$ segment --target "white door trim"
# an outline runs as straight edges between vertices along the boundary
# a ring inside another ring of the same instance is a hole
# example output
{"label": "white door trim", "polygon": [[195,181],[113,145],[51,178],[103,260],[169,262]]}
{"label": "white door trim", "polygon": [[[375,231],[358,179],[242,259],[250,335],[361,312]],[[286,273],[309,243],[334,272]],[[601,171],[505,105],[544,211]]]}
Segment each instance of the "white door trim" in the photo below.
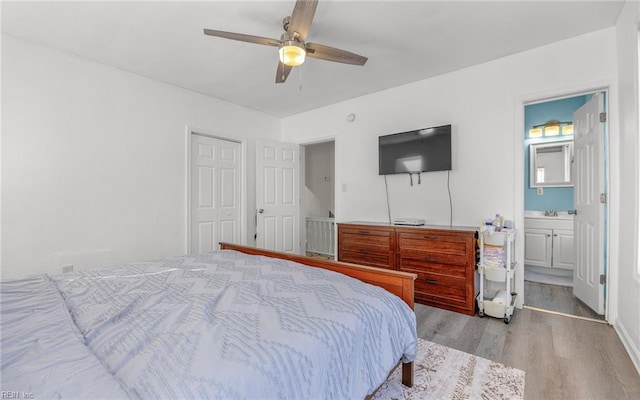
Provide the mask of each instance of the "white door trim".
{"label": "white door trim", "polygon": [[[515,245],[515,255],[517,263],[521,267],[516,270],[516,292],[524,294],[524,242],[523,238],[524,212],[524,109],[526,105],[599,92],[607,92],[607,111],[611,117],[619,114],[617,85],[615,79],[610,78],[602,80],[587,82],[575,85],[535,92],[526,92],[516,95],[514,106],[515,115],[513,130],[515,136],[513,152],[514,158],[514,221],[518,230]],[[618,236],[620,223],[619,208],[613,201],[619,200],[619,180],[620,172],[617,163],[610,161],[619,159],[619,128],[617,118],[609,118],[604,150],[609,161],[606,173],[606,189],[609,199],[605,217],[607,222],[605,229],[606,245],[604,250],[607,255],[605,267],[607,282],[605,320],[611,324],[616,322],[618,306],[617,298],[618,288],[617,280],[618,272],[618,249],[611,246],[611,243],[619,243]],[[517,307],[522,308],[524,295],[517,297]]]}
{"label": "white door trim", "polygon": [[189,254],[192,240],[191,235],[191,162],[192,154],[191,156],[192,135],[198,135],[232,142],[239,143],[241,147],[241,154],[242,158],[241,163],[242,169],[241,173],[240,218],[240,228],[241,244],[247,244],[246,231],[246,224],[247,170],[247,145],[246,140],[240,140],[231,136],[208,132],[207,130],[186,126],[185,151],[185,237],[184,248],[185,254]]}
{"label": "white door trim", "polygon": [[[299,142],[301,149],[308,145],[330,142],[334,142],[334,175],[333,179],[334,191],[334,217],[335,223],[339,221],[339,217],[338,182],[341,180],[340,171],[337,167],[339,150],[338,149],[338,140],[336,135],[331,135],[307,141]],[[306,171],[305,172],[306,155],[302,149],[303,157],[301,161],[300,198],[304,198],[303,192],[304,188]],[[305,216],[301,215],[300,222],[301,238],[301,242],[304,246],[306,243],[306,223]],[[337,223],[334,226],[334,241],[335,256],[337,260]],[[301,214],[305,208],[305,204],[301,203]],[[305,248],[301,246],[301,252],[305,253]]]}

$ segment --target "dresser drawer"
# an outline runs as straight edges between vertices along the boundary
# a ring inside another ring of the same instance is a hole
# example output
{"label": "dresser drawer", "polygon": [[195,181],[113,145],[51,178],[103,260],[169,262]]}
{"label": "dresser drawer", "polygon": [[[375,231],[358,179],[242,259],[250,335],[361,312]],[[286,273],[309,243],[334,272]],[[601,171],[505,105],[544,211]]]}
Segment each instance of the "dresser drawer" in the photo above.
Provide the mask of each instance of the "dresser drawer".
{"label": "dresser drawer", "polygon": [[433,254],[424,252],[407,252],[400,255],[398,268],[405,271],[417,273],[421,272],[458,277],[464,279],[467,275],[468,269],[465,263],[467,257],[450,258],[452,257],[439,257]]}
{"label": "dresser drawer", "polygon": [[462,305],[467,304],[469,293],[467,289],[467,282],[465,278],[454,277],[450,276],[428,273],[423,273],[412,271],[417,273],[418,276],[414,282],[415,287],[416,297],[420,297],[423,299],[429,299],[444,303],[449,303],[453,302]]}
{"label": "dresser drawer", "polygon": [[339,261],[359,264],[369,266],[384,268],[393,269],[393,261],[388,252],[387,253],[359,252],[348,251],[341,249],[339,256]]}
{"label": "dresser drawer", "polygon": [[438,288],[433,291],[420,291],[416,288],[414,295],[414,300],[419,303],[462,313],[469,315],[475,315],[475,299],[471,298],[471,301],[465,297],[460,299],[458,295],[451,296],[450,292],[446,291],[446,288]]}
{"label": "dresser drawer", "polygon": [[453,236],[449,234],[432,233],[426,230],[425,232],[398,232],[397,235],[399,268],[444,274],[458,276],[465,276],[468,272],[469,262],[474,263],[475,251],[475,238],[471,235],[461,235]]}
{"label": "dresser drawer", "polygon": [[395,269],[394,240],[395,238],[393,229],[386,228],[350,225],[338,225],[338,259],[342,261],[383,268]]}
{"label": "dresser drawer", "polygon": [[390,238],[394,233],[393,229],[385,228],[374,227],[370,227],[354,225],[349,226],[339,225],[339,233],[345,235],[349,235],[359,237],[369,237],[373,238],[378,237],[385,237]]}
{"label": "dresser drawer", "polygon": [[470,242],[473,245],[473,237],[456,236],[432,233],[418,233],[398,232],[397,236],[398,246],[401,252],[407,250],[421,250],[436,254],[464,256],[468,254]]}
{"label": "dresser drawer", "polygon": [[340,232],[339,237],[341,244],[345,246],[347,245],[353,247],[370,247],[374,248],[376,247],[385,249],[388,251],[391,244],[391,239],[390,235],[381,235],[377,234],[364,235],[360,235],[354,234],[350,232]]}

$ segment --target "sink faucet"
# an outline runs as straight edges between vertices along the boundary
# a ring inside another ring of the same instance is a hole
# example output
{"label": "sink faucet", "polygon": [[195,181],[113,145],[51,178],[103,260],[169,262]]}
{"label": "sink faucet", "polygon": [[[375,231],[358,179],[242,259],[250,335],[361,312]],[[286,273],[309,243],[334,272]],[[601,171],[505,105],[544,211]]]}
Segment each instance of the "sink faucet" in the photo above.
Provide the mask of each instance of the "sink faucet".
{"label": "sink faucet", "polygon": [[546,210],[545,212],[545,216],[549,216],[556,217],[558,216],[558,214],[557,210]]}

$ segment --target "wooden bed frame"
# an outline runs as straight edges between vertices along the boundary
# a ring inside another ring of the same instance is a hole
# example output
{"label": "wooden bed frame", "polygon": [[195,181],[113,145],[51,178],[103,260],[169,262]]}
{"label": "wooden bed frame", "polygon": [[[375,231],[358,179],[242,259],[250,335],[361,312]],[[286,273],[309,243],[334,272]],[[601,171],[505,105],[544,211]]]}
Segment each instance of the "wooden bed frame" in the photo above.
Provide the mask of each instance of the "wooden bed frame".
{"label": "wooden bed frame", "polygon": [[[356,278],[360,280],[383,288],[399,297],[409,305],[413,310],[414,306],[414,281],[417,276],[416,274],[359,265],[330,260],[268,250],[252,247],[223,242],[219,242],[220,250],[233,250],[248,254],[257,255],[289,260],[310,266],[317,267],[334,271]],[[405,386],[412,387],[414,378],[413,367],[413,362],[402,363],[402,382]]]}

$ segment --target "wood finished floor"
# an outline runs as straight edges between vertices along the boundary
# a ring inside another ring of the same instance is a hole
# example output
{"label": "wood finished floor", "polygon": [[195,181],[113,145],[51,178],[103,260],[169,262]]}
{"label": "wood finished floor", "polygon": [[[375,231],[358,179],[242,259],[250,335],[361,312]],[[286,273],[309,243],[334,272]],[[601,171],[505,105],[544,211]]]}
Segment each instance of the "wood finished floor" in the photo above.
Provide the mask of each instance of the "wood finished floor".
{"label": "wood finished floor", "polygon": [[596,319],[603,320],[604,316],[599,315],[574,296],[572,287],[567,287],[533,282],[525,281],[524,290],[524,304],[538,308],[579,316]]}
{"label": "wood finished floor", "polygon": [[525,371],[525,400],[546,399],[640,399],[640,377],[613,328],[606,324],[550,314],[527,309],[517,309],[508,325],[501,319],[465,315],[422,305],[415,304],[418,337],[514,367]]}

